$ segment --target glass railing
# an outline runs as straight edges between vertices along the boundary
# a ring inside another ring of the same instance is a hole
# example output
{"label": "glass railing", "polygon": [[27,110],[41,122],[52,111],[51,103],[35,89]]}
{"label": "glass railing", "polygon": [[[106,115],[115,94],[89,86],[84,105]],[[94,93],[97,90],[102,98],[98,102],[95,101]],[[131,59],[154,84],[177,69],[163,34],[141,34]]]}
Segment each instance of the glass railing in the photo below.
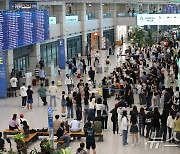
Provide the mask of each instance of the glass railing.
{"label": "glass railing", "polygon": [[103,18],[111,18],[111,12],[104,12],[103,14]]}

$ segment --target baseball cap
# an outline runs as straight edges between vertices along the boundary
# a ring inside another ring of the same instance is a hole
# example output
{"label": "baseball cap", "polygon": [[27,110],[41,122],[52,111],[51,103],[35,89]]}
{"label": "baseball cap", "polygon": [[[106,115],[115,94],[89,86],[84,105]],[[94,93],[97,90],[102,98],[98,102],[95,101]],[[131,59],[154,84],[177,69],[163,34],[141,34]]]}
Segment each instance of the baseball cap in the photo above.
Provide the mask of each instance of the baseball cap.
{"label": "baseball cap", "polygon": [[24,114],[20,114],[20,117],[23,118],[24,116]]}

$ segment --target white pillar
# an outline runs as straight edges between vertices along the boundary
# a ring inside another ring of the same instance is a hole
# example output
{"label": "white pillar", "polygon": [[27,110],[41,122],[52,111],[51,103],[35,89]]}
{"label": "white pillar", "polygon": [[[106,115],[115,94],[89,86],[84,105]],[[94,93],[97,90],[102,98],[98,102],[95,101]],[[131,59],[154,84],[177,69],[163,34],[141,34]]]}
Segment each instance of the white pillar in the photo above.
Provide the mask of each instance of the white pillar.
{"label": "white pillar", "polygon": [[7,75],[7,81],[9,81],[11,71],[12,71],[13,68],[14,70],[14,63],[13,54],[13,50],[9,50],[5,52],[6,58],[6,63],[7,65],[6,64],[7,68],[6,66],[7,73],[6,71]]}
{"label": "white pillar", "polygon": [[81,21],[81,25],[82,35],[82,54],[85,55],[87,51],[86,50],[87,39],[86,24],[86,18],[87,20],[86,15],[86,3],[84,2],[82,3],[78,3],[77,8],[78,11],[79,9],[79,13],[78,14]]}
{"label": "white pillar", "polygon": [[37,43],[33,45],[33,50],[29,55],[29,71],[32,72],[33,72],[37,64],[39,64],[40,58],[41,58],[40,55],[40,43]]}

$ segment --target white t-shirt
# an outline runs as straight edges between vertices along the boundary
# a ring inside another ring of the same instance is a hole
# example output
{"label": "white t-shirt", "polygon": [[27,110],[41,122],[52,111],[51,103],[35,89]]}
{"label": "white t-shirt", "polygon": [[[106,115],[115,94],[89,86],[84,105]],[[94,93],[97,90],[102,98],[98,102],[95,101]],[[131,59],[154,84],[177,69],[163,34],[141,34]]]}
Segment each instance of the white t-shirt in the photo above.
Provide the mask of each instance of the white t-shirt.
{"label": "white t-shirt", "polygon": [[121,130],[127,130],[128,125],[128,121],[126,117],[123,117],[121,123]]}
{"label": "white t-shirt", "polygon": [[57,86],[53,85],[51,85],[48,90],[50,93],[51,94],[49,95],[56,96],[56,94],[58,90]]}
{"label": "white t-shirt", "polygon": [[70,123],[71,128],[72,130],[75,129],[73,130],[78,129],[80,128],[80,122],[76,120],[72,120]]}
{"label": "white t-shirt", "polygon": [[17,82],[18,82],[17,78],[13,77],[10,79],[11,88],[12,87],[17,87]]}
{"label": "white t-shirt", "polygon": [[27,95],[27,88],[24,86],[23,85],[20,89],[21,98],[22,97],[28,96]]}

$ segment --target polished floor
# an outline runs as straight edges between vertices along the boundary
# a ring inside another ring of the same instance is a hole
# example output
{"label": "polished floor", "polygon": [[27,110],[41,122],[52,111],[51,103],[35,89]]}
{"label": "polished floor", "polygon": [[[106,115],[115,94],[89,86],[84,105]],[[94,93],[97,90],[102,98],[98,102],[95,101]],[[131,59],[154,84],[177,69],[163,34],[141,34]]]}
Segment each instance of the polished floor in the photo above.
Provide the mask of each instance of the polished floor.
{"label": "polished floor", "polygon": [[[146,138],[140,137],[139,139],[139,143],[133,147],[131,145],[131,136],[128,136],[128,147],[124,147],[122,144],[122,136],[112,133],[112,123],[110,119],[111,115],[110,113],[109,115],[108,128],[108,132],[103,132],[104,140],[103,142],[96,142],[97,150],[97,154],[152,154],[156,154],[160,153],[169,154],[171,153],[176,154],[180,154],[180,148],[173,147],[167,143],[161,143],[156,148],[156,144],[148,143]],[[8,128],[8,123],[12,117],[13,114],[16,113],[18,114],[23,113],[28,122],[30,127],[35,129],[40,128],[44,128],[48,127],[47,108],[42,105],[42,101],[38,98],[37,92],[38,86],[33,88],[34,94],[33,96],[34,100],[33,107],[33,111],[29,111],[21,108],[21,98],[19,97],[0,100],[0,132]],[[109,72],[113,70],[113,68],[119,65],[119,61],[123,61],[124,57],[118,58],[115,56],[110,56],[111,65]],[[73,153],[74,154],[80,142],[85,142],[85,138],[80,139],[82,140],[77,140],[70,143],[71,148]],[[101,54],[100,62],[103,67],[105,65],[105,61],[108,51],[102,50]],[[101,79],[109,74],[104,72],[101,74],[96,74],[96,79],[97,83],[100,83]],[[115,103],[118,102],[114,100],[114,96],[108,100],[109,108],[112,109]],[[40,148],[39,145],[41,138],[37,142],[33,143],[29,147],[29,149],[33,149],[35,146],[38,150]],[[57,111],[54,111],[53,115],[61,114],[60,100],[57,104]],[[63,82],[63,86],[59,87],[58,96],[59,98],[61,93],[66,87]],[[57,81],[57,76],[56,74],[49,79]],[[87,82],[88,78],[88,74],[83,77],[84,82]],[[76,77],[73,78],[74,83],[78,83],[79,79]],[[139,106],[137,97],[135,94],[135,104]],[[62,71],[63,80],[67,71],[63,70]],[[12,138],[13,149],[16,149],[15,144]],[[169,85],[168,78],[166,78],[167,85]],[[123,47],[124,51],[126,48],[126,43]],[[174,86],[179,85],[175,81]],[[6,144],[7,150],[9,146],[6,142]],[[118,47],[115,52],[118,53]],[[65,119],[61,118],[62,122]]]}

